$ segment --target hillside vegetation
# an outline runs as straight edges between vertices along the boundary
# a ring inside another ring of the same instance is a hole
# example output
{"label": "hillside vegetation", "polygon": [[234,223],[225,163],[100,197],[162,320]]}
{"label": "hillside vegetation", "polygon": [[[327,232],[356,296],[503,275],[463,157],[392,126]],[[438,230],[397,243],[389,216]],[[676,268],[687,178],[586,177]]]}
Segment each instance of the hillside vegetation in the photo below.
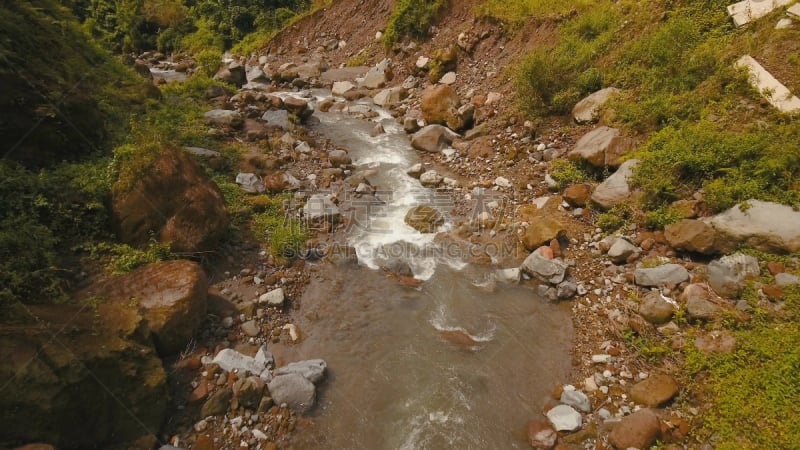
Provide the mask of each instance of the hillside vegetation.
{"label": "hillside vegetation", "polygon": [[797,52],[800,29],[774,29],[775,20],[764,19],[741,31],[734,28],[726,12],[727,1],[673,1],[640,3],[635,1],[565,2],[519,1],[503,2],[487,1],[479,9],[480,13],[514,25],[532,17],[535,21],[559,16],[558,43],[552,48],[540,48],[523,57],[514,77],[520,108],[532,116],[567,113],[586,94],[610,85],[624,90],[607,111],[606,121],[633,134],[643,135],[647,141],[633,157],[643,159],[634,182],[645,192],[643,208],[663,216],[653,222],[659,228],[680,217],[669,213],[669,204],[703,189],[711,210],[717,212],[749,199],[760,199],[800,206],[800,123],[772,110],[748,84],[746,76],[732,66],[743,54],[752,54],[766,67],[777,72],[797,92],[800,75],[800,57]]}

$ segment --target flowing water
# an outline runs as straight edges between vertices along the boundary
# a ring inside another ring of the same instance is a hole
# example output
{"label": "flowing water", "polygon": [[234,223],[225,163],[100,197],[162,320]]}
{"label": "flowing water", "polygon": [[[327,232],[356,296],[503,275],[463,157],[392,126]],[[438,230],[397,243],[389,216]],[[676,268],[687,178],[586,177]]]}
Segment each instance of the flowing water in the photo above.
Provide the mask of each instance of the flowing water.
{"label": "flowing water", "polygon": [[381,111],[386,134],[370,138],[373,122],[317,112],[322,122],[315,128],[336,145],[348,149],[356,165],[377,170],[370,180],[386,192],[378,194],[385,203],[380,209],[370,208],[368,219],[348,230],[346,240],[358,250],[360,266],[320,266],[302,300],[299,323],[304,335],[302,343],[277,353],[287,360],[323,358],[328,362],[328,379],[320,387],[310,425],[302,429],[293,443],[293,448],[366,449],[465,449],[530,448],[523,437],[526,421],[539,416],[543,405],[554,386],[565,379],[570,367],[569,351],[572,332],[568,306],[551,304],[537,297],[532,288],[494,282],[491,268],[468,265],[448,252],[429,254],[414,252],[406,258],[416,278],[426,281],[415,287],[404,285],[378,269],[386,246],[403,242],[401,259],[413,249],[436,247],[432,235],[422,235],[403,223],[405,212],[415,204],[432,202],[445,211],[448,203],[404,173],[417,160],[404,131]]}

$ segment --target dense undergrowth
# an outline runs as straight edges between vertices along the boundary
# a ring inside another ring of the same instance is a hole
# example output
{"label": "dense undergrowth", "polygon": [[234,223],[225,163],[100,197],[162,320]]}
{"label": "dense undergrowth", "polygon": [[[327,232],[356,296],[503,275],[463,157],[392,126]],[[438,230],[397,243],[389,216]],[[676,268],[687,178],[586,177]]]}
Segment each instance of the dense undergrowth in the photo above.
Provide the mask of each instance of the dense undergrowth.
{"label": "dense undergrowth", "polygon": [[[218,83],[210,78],[218,67],[222,51],[237,43],[239,52],[260,46],[280,28],[298,17],[297,13],[329,3],[300,0],[262,1],[104,0],[77,0],[61,4],[53,0],[27,0],[9,4],[0,11],[0,127],[7,146],[0,162],[0,310],[13,303],[46,303],[68,301],[73,281],[81,270],[81,258],[97,261],[111,273],[122,273],[147,263],[173,257],[168,245],[154,241],[140,248],[117,242],[111,230],[111,196],[130,190],[167,147],[197,146],[221,150],[227,163],[205,169],[219,183],[239,231],[252,228],[257,237],[268,241],[274,253],[283,254],[288,247],[299,248],[305,237],[304,227],[285,224],[281,201],[264,196],[259,200],[244,199],[233,180],[243,146],[208,132],[201,115],[210,107],[205,97],[207,89]],[[160,90],[119,63],[104,47],[117,51],[157,49],[165,51],[183,50],[195,52],[199,70],[187,83],[166,85]]]}
{"label": "dense undergrowth", "polygon": [[406,37],[414,37],[419,38],[427,36],[430,28],[433,24],[437,16],[443,9],[447,7],[449,0],[398,0],[395,4],[386,27],[386,30],[383,36],[383,41],[387,48],[392,46],[401,40]]}
{"label": "dense undergrowth", "polygon": [[[782,306],[778,313],[768,313],[763,307],[765,300],[761,299],[755,282],[751,282],[742,295],[752,308],[753,319],[747,322],[729,321],[726,326],[736,339],[737,344],[734,352],[705,354],[689,344],[686,351],[686,366],[689,376],[694,379],[691,391],[696,398],[710,406],[703,412],[701,428],[697,431],[698,438],[713,442],[719,449],[783,449],[800,447],[800,420],[796,406],[800,399],[800,336],[800,286],[785,288]],[[772,277],[766,276],[759,281],[770,282]],[[761,255],[763,259],[774,259],[769,256]]]}
{"label": "dense undergrowth", "polygon": [[310,0],[72,0],[71,7],[87,31],[96,39],[115,52],[125,52],[157,49],[163,52],[183,51],[194,53],[209,49],[223,51],[244,40],[244,47],[251,47],[264,42],[297,15],[317,5]]}

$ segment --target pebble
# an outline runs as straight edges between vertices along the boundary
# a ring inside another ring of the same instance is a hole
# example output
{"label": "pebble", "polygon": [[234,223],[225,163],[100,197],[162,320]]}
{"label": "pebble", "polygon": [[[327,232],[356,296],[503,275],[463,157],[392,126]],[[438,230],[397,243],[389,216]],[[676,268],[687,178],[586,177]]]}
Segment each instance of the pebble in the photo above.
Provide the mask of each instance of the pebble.
{"label": "pebble", "polygon": [[596,354],[591,357],[593,363],[599,364],[602,363],[607,363],[611,360],[612,356],[608,354]]}

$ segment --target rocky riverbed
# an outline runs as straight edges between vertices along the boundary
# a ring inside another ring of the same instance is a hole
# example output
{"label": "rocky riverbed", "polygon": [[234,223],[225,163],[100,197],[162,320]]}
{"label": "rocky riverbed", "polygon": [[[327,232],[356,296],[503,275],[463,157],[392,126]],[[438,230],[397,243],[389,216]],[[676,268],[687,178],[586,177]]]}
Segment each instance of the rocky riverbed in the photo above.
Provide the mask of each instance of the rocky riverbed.
{"label": "rocky riverbed", "polygon": [[[446,207],[431,201],[405,219],[419,233],[439,232],[430,242],[456,244],[464,263],[492,273],[491,283],[510,283],[529,288],[530,301],[569,307],[574,331],[571,353],[552,356],[571,359],[572,371],[547,389],[551,393],[524,426],[509,426],[508,435],[532,448],[646,448],[658,440],[668,448],[710,448],[712,444],[691,439],[691,430],[703,419],[704,405],[685,395],[689,380],[676,353],[691,344],[705,354],[734,351],[738,343],[722,321],[749,321],[755,307],[770,314],[781,314],[785,290],[798,283],[799,260],[768,264],[754,255],[735,252],[739,246],[780,253],[800,252],[800,215],[789,207],[755,200],[710,217],[701,192],[682,203],[684,219],[658,232],[630,225],[609,236],[595,226],[596,213],[637,197],[627,183],[636,160],[624,158],[637,143],[602,123],[602,105],[614,91],[598,92],[577,105],[569,122],[531,123],[507,114],[512,95],[508,84],[499,79],[489,53],[503,44],[499,33],[483,22],[476,32],[441,36],[454,50],[452,65],[439,79],[429,80],[431,48],[409,48],[365,67],[343,67],[346,46],[331,30],[319,32],[297,48],[284,43],[298,35],[289,32],[261,55],[229,59],[217,77],[240,87],[236,93],[217,88],[206,93],[211,106],[205,116],[209,129],[248,146],[235,180],[244,193],[291,193],[296,203],[289,216],[311,220],[318,234],[301,248],[303,258],[279,260],[255,239],[236,244],[219,244],[226,225],[221,193],[201,172],[195,158],[213,166],[221,159],[217,150],[192,148],[167,154],[159,163],[160,171],[141,182],[151,190],[117,199],[115,212],[120,233],[136,242],[142,220],[163,239],[179,238],[180,249],[192,253],[213,250],[217,256],[204,262],[174,261],[146,267],[123,277],[96,283],[86,280],[85,298],[113,298],[112,305],[33,313],[46,325],[24,338],[0,334],[7,347],[24,349],[15,370],[38,365],[9,404],[20,414],[2,419],[20,429],[19,441],[45,440],[76,448],[94,443],[139,439],[125,448],[280,448],[303,445],[296,435],[315,426],[317,399],[337,383],[323,353],[294,358],[319,314],[303,308],[303,293],[311,278],[324,278],[359,260],[358,249],[347,246],[346,231],[357,219],[353,202],[380,201],[379,173],[354,165],[351,150],[338,145],[319,131],[321,113],[369,122],[372,138],[385,134],[390,123],[403,129],[421,161],[402,170],[430,191],[447,197]],[[69,419],[46,436],[24,434],[25,423],[42,414],[76,415],[87,408],[75,407],[75,391],[111,412],[91,436],[71,434]],[[560,186],[549,175],[550,162],[566,157],[609,171],[604,181]],[[85,366],[73,367],[46,343],[48,330],[59,329],[59,317],[79,317],[67,346],[103,350],[74,356]],[[404,289],[425,289],[425,277],[407,262],[377,261],[378,270]],[[481,337],[462,330],[440,330],[439,339],[462,348],[480,347]],[[91,377],[109,365],[128,368],[109,371],[118,384],[100,384],[106,393],[94,399]],[[69,374],[69,382],[53,387],[50,397],[25,397],[47,383],[48,373]],[[746,281],[758,278],[756,306],[741,299]],[[157,197],[160,217],[140,217],[142,201]],[[192,72],[191,64],[161,67],[179,73]],[[194,208],[184,208],[172,198],[189,199]],[[488,283],[480,286],[488,296],[498,292]],[[348,45],[374,46],[362,37]],[[67,403],[59,392],[73,392]],[[326,255],[328,248],[346,248]]]}

